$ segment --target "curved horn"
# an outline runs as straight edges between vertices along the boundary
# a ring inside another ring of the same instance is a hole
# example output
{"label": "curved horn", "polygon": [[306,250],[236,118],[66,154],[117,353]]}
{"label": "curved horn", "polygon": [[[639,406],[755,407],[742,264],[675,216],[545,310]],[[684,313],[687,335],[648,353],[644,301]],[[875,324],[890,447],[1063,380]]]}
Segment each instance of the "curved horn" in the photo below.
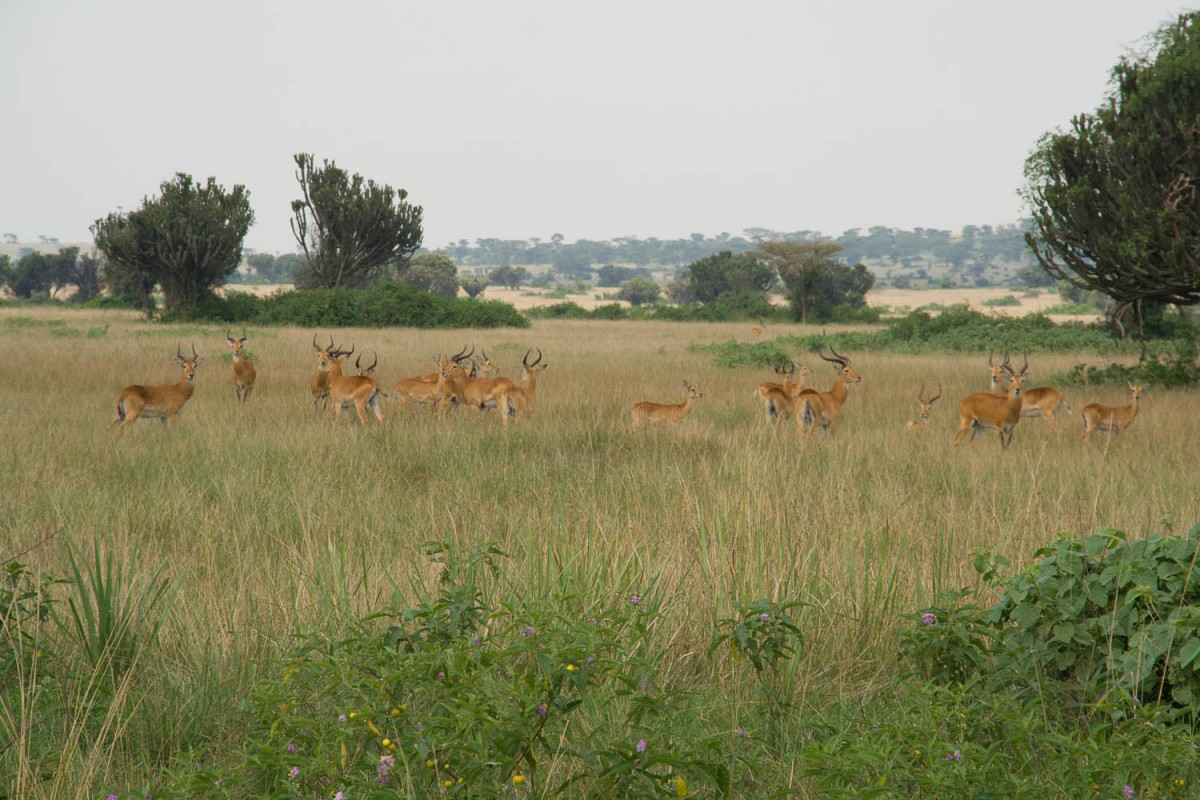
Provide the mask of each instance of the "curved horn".
{"label": "curved horn", "polygon": [[523,356],[522,363],[523,367],[527,369],[529,368],[528,358],[533,349],[531,348],[526,351],[528,352]]}
{"label": "curved horn", "polygon": [[539,348],[536,348],[539,356],[530,364],[527,360],[530,353],[534,348],[530,348],[523,359],[523,366],[527,369],[531,369],[536,366],[542,359],[542,353]]}
{"label": "curved horn", "polygon": [[360,370],[360,373],[362,370],[361,363],[361,354],[362,356],[361,352],[355,362],[355,367]]}
{"label": "curved horn", "polygon": [[177,352],[176,356],[177,360],[182,361],[186,360],[184,356],[181,351],[181,345],[177,340]]}
{"label": "curved horn", "polygon": [[841,354],[837,353],[836,349],[830,344],[831,351],[834,355],[842,364],[844,366],[848,365],[850,362],[849,358]]}
{"label": "curved horn", "polygon": [[938,393],[931,398],[928,402],[930,406],[934,403],[941,397],[942,393],[942,387],[939,381],[938,388]]}
{"label": "curved horn", "polygon": [[312,346],[313,346],[315,350],[319,352],[321,348],[319,346],[316,341],[316,334],[314,333],[312,342]]}
{"label": "curved horn", "polygon": [[194,361],[198,359],[198,353],[197,353],[193,342],[191,346],[192,352],[192,360]]}
{"label": "curved horn", "polygon": [[1027,353],[1024,353],[1024,364],[1021,370],[1020,374],[1024,375],[1028,368],[1028,362]]}
{"label": "curved horn", "polygon": [[450,360],[456,364],[469,357],[473,354],[473,346],[471,346],[471,352],[467,352],[469,346],[464,346],[458,353],[450,357]]}
{"label": "curved horn", "polygon": [[372,364],[363,371],[368,372],[374,370],[377,365],[378,361],[377,351],[373,351],[373,360]]}
{"label": "curved horn", "polygon": [[993,359],[993,355],[994,355],[993,351],[989,351],[989,367],[994,367]]}
{"label": "curved horn", "polygon": [[924,396],[924,384],[922,384],[919,394],[919,403],[924,404],[926,403]]}

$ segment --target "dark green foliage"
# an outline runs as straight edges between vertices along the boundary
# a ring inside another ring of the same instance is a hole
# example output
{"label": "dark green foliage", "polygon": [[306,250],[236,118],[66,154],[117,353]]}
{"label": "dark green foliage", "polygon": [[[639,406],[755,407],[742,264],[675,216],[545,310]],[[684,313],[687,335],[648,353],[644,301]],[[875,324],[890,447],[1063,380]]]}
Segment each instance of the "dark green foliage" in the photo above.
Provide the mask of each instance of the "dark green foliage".
{"label": "dark green foliage", "polygon": [[240,261],[243,238],[254,220],[246,188],[237,184],[229,194],[210,177],[205,185],[196,184],[190,175],[177,173],[175,180],[162,183],[159,199],[146,198],[141,208],[125,214],[115,213],[96,221],[91,228],[97,248],[105,255],[104,278],[114,292],[124,296],[149,315],[155,311],[151,293],[155,285],[161,286],[166,312],[175,318],[187,318],[194,308],[235,271]]}
{"label": "dark green foliage", "polygon": [[396,280],[400,282],[430,293],[450,298],[456,298],[459,286],[456,267],[452,259],[439,254],[423,253],[413,257],[409,262],[406,269],[400,270]]}
{"label": "dark green foliage", "polygon": [[328,159],[318,168],[312,155],[300,153],[294,156],[303,198],[292,202],[292,232],[308,259],[307,268],[298,280],[308,288],[354,288],[371,285],[386,268],[403,263],[420,247],[423,235],[422,208],[407,202],[407,191],[365,179],[357,174],[351,176]]}
{"label": "dark green foliage", "polygon": [[709,303],[726,294],[756,293],[763,296],[777,281],[774,268],[748,256],[736,255],[727,250],[691,263],[680,276],[680,281],[685,288],[685,299],[701,303]]}
{"label": "dark green foliage", "polygon": [[1195,340],[1174,340],[1165,345],[1174,351],[1162,354],[1151,353],[1132,366],[1114,363],[1102,368],[1085,364],[1077,364],[1066,375],[1055,376],[1056,382],[1074,385],[1092,385],[1114,384],[1123,386],[1130,383],[1146,383],[1159,388],[1176,388],[1200,385],[1200,361]]}
{"label": "dark green foliage", "polygon": [[644,268],[635,268],[613,265],[609,264],[596,269],[597,285],[602,288],[608,288],[619,287],[622,283],[638,278],[644,278],[648,279],[652,277],[650,271]]}
{"label": "dark green foliage", "polygon": [[1151,52],[1123,57],[1111,71],[1111,92],[1093,114],[1081,114],[1072,119],[1069,131],[1045,134],[1026,163],[1027,195],[1036,229],[1026,236],[1040,265],[1052,276],[1084,288],[1099,290],[1123,305],[1148,301],[1189,305],[1200,302],[1200,197],[1194,189],[1200,174],[1196,121],[1200,114],[1200,11],[1182,14],[1157,30]]}
{"label": "dark green foliage", "polygon": [[824,241],[770,241],[761,243],[750,255],[777,271],[779,278],[785,286],[795,319],[804,322],[849,321],[855,309],[867,309],[865,294],[874,286],[875,278],[861,263],[852,267],[836,255],[843,249],[840,244]]}
{"label": "dark green foliage", "polygon": [[662,293],[660,288],[654,281],[647,278],[638,277],[627,281],[621,285],[617,295],[618,299],[626,301],[635,306],[654,303],[660,298]]}
{"label": "dark green foliage", "polygon": [[980,607],[963,602],[972,592],[965,590],[939,595],[937,604],[904,616],[916,623],[901,634],[901,650],[912,669],[912,674],[939,684],[967,682],[985,674],[990,663],[990,647],[995,635],[993,629],[982,621]]}
{"label": "dark green foliage", "polygon": [[510,289],[517,289],[528,277],[528,271],[523,267],[514,267],[510,265],[503,265],[491,270],[488,274],[488,280],[492,283],[502,285]]}
{"label": "dark green foliage", "polygon": [[478,297],[487,287],[489,282],[486,277],[476,276],[459,277],[459,284],[468,297],[473,299]]}
{"label": "dark green foliage", "polygon": [[1000,631],[993,650],[996,671],[1024,677],[1038,675],[1076,685],[1094,702],[1118,691],[1142,702],[1168,702],[1191,710],[1200,700],[1200,583],[1195,572],[1200,551],[1199,524],[1182,537],[1160,533],[1130,541],[1123,533],[1109,529],[1084,538],[1064,537],[1035,552],[1038,562],[1010,577],[999,578],[986,555],[979,555],[976,567],[1001,589],[1000,600],[981,617]]}
{"label": "dark green foliage", "polygon": [[529,319],[502,302],[453,299],[430,294],[409,286],[391,283],[383,283],[370,290],[328,289],[297,290],[261,300],[261,308],[253,318],[246,320],[221,320],[266,324],[291,325],[310,327],[400,327],[445,328],[474,327],[484,328],[507,327],[530,327]]}

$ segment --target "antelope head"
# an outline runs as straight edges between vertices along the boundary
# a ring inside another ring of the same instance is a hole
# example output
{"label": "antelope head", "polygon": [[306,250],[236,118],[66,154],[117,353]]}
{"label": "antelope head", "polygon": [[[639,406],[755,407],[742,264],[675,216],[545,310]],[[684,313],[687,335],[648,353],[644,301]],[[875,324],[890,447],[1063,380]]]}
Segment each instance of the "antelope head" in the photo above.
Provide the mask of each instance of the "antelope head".
{"label": "antelope head", "polygon": [[175,359],[178,365],[183,368],[184,372],[183,377],[189,382],[194,382],[196,368],[202,363],[204,359],[199,357],[192,343],[192,354],[190,359],[182,354],[180,346],[177,342],[177,353]]}
{"label": "antelope head", "polygon": [[942,395],[942,388],[939,382],[938,393],[926,401],[924,394],[924,385],[923,383],[919,394],[920,416],[921,420],[928,420],[930,413],[932,407]]}
{"label": "antelope head", "polygon": [[839,366],[838,373],[839,377],[846,383],[853,383],[861,381],[861,377],[853,368],[848,357],[837,353],[831,344],[831,351],[834,357],[832,358],[825,356],[823,352],[823,348],[819,348],[819,354],[822,359]]}

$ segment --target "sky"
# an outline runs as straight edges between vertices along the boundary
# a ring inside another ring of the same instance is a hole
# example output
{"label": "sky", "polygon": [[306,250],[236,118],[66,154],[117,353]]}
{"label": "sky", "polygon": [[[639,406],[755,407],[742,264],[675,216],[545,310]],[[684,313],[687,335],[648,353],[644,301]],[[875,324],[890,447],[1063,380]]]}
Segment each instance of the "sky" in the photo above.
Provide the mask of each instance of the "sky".
{"label": "sky", "polygon": [[244,244],[261,252],[294,253],[291,202],[300,197],[293,155],[303,152],[408,193],[408,201],[424,207],[425,248],[479,238],[564,240],[739,235],[748,228],[840,234],[870,227],[960,229],[965,225],[1012,224],[1027,214],[1019,197],[1025,160],[1039,138],[1102,103],[1112,66],[1187,6],[1159,0],[818,0],[571,3],[560,0],[417,2],[406,0],[212,0],[189,4],[160,0],[0,0],[0,234],[88,243],[93,222],[113,211],[134,209],[180,172],[248,188],[257,219]]}

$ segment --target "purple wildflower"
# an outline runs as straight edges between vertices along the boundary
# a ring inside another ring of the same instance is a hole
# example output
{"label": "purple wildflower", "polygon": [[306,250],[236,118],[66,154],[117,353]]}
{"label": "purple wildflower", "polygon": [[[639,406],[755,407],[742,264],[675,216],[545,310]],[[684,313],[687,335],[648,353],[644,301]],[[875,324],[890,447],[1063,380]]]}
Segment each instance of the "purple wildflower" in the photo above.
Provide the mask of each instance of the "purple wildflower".
{"label": "purple wildflower", "polygon": [[1135,796],[1135,792],[1133,788],[1129,785],[1124,785],[1122,794],[1126,798],[1132,798]]}
{"label": "purple wildflower", "polygon": [[445,681],[445,674],[443,671],[439,671],[437,678],[438,681]]}
{"label": "purple wildflower", "polygon": [[951,753],[947,753],[945,757],[947,761],[957,761],[961,759],[961,750],[957,749]]}
{"label": "purple wildflower", "polygon": [[481,638],[478,636],[474,636],[471,641],[473,645],[477,646],[481,645]]}
{"label": "purple wildflower", "polygon": [[639,740],[636,745],[636,752],[640,753],[644,752],[647,746],[645,740]]}
{"label": "purple wildflower", "polygon": [[921,620],[922,624],[927,627],[930,627],[936,624],[937,620],[936,614],[932,613],[926,613],[922,615]]}
{"label": "purple wildflower", "polygon": [[386,783],[387,777],[391,770],[395,765],[395,757],[389,754],[380,756],[380,760],[377,769],[378,776],[381,783]]}
{"label": "purple wildflower", "polygon": [[293,743],[288,743],[285,749],[287,753],[293,753],[296,749],[296,745]]}
{"label": "purple wildflower", "polygon": [[770,621],[770,615],[767,613],[762,613],[759,618],[762,623],[766,623]]}
{"label": "purple wildflower", "polygon": [[341,714],[338,718],[338,722],[340,723],[344,723],[348,720],[345,714]]}
{"label": "purple wildflower", "polygon": [[532,636],[535,632],[535,626],[526,626],[522,631],[522,635],[527,637]]}
{"label": "purple wildflower", "polygon": [[632,595],[630,599],[630,603],[635,606],[640,605],[642,601],[640,597],[636,595]]}
{"label": "purple wildflower", "polygon": [[288,777],[293,780],[297,778],[300,772],[299,766],[294,766],[290,771]]}
{"label": "purple wildflower", "polygon": [[344,793],[340,791],[337,791],[331,800],[346,800]]}

